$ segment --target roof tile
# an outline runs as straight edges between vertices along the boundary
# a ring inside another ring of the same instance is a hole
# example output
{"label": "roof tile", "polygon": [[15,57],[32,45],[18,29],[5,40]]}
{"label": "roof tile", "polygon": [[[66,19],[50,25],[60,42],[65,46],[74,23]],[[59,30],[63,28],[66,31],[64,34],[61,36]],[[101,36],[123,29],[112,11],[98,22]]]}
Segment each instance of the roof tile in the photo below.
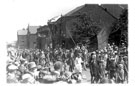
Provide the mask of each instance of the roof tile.
{"label": "roof tile", "polygon": [[29,26],[28,28],[30,32],[30,34],[36,34],[37,33],[37,29],[41,26]]}
{"label": "roof tile", "polygon": [[27,30],[25,29],[21,30],[19,30],[17,31],[18,35],[27,35]]}

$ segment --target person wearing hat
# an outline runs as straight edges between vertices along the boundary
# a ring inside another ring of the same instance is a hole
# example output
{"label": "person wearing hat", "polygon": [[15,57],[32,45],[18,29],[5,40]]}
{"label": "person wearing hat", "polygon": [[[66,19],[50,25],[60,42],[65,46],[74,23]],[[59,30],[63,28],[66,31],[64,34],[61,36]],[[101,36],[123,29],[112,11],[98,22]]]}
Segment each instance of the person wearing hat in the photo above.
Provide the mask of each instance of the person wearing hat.
{"label": "person wearing hat", "polygon": [[12,64],[8,66],[7,69],[8,73],[7,74],[7,83],[18,83],[18,80],[16,74],[16,70],[17,72],[18,67]]}
{"label": "person wearing hat", "polygon": [[56,61],[54,64],[54,72],[57,78],[58,77],[59,77],[61,72],[63,71],[63,67],[64,67],[63,63],[60,61]]}
{"label": "person wearing hat", "polygon": [[30,62],[29,65],[29,73],[32,74],[35,79],[37,79],[39,74],[39,71],[37,71],[37,67],[35,63],[36,62]]}
{"label": "person wearing hat", "polygon": [[124,56],[123,61],[124,59],[124,80],[127,81],[128,81],[128,56]]}
{"label": "person wearing hat", "polygon": [[88,54],[88,50],[85,48],[86,49],[82,50],[82,56],[83,64],[83,68],[86,72],[87,69],[86,66]]}
{"label": "person wearing hat", "polygon": [[124,62],[123,57],[125,56],[120,56],[119,59],[118,64],[123,64],[124,66]]}
{"label": "person wearing hat", "polygon": [[112,56],[110,59],[109,67],[109,71],[110,75],[109,78],[111,79],[116,78],[116,74],[117,64],[115,58]]}
{"label": "person wearing hat", "polygon": [[89,62],[90,66],[90,70],[91,78],[91,83],[94,83],[95,80],[97,82],[99,78],[99,70],[97,60],[97,55],[94,51],[91,55],[91,58]]}
{"label": "person wearing hat", "polygon": [[[44,71],[42,73],[43,76],[42,76],[42,79],[40,78],[39,82],[41,82],[41,83],[54,83],[54,82],[57,82],[60,77],[61,69],[62,69],[62,62],[59,61],[55,62],[55,64],[54,64],[54,70],[52,70],[50,73],[47,73],[47,71]],[[46,73],[45,73],[46,72]]]}
{"label": "person wearing hat", "polygon": [[38,61],[38,65],[39,64],[43,66],[45,65],[45,57],[46,59],[44,51],[41,51],[39,55]]}
{"label": "person wearing hat", "polygon": [[26,61],[21,61],[21,63],[19,67],[18,67],[21,73],[23,74],[28,71],[27,66],[28,66],[28,62]]}
{"label": "person wearing hat", "polygon": [[97,70],[99,74],[100,78],[100,80],[104,79],[105,75],[105,69],[104,60],[101,55],[99,55],[99,59],[97,60],[98,64],[98,70]]}
{"label": "person wearing hat", "polygon": [[41,51],[41,55],[40,58],[45,59],[46,58],[45,55],[44,51]]}
{"label": "person wearing hat", "polygon": [[124,81],[124,65],[122,64],[118,64],[118,70],[117,74],[118,72],[117,76],[118,74],[117,79],[117,83],[123,83]]}
{"label": "person wearing hat", "polygon": [[69,60],[68,61],[69,65],[68,63],[69,67],[69,71],[73,72],[75,64],[74,66],[74,55],[73,51],[71,51],[68,56]]}

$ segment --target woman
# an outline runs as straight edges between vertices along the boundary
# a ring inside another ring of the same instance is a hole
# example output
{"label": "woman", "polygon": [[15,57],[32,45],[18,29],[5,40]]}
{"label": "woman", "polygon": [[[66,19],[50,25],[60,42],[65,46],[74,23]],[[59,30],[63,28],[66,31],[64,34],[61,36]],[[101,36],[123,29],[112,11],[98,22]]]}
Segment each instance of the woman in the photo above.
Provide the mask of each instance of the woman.
{"label": "woman", "polygon": [[79,52],[77,57],[75,59],[75,70],[76,74],[77,72],[81,74],[82,76],[82,64],[83,62],[81,56],[82,58],[82,53]]}

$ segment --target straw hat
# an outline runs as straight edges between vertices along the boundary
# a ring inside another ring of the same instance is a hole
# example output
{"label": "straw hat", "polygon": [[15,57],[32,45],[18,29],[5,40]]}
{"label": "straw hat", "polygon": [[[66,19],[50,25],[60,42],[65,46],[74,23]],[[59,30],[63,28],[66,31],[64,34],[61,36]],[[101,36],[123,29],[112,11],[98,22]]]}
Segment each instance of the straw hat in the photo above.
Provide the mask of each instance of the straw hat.
{"label": "straw hat", "polygon": [[13,71],[18,69],[18,67],[13,64],[9,65],[8,68],[9,72],[11,69]]}
{"label": "straw hat", "polygon": [[30,69],[35,68],[37,67],[35,63],[36,62],[31,62],[30,61],[29,66]]}

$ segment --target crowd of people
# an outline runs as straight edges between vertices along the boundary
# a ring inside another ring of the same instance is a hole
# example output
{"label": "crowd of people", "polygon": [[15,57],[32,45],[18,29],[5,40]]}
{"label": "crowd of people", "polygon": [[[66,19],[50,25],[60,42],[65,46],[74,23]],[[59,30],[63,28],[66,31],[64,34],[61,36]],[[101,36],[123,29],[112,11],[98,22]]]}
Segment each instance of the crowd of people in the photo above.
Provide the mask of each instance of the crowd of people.
{"label": "crowd of people", "polygon": [[61,81],[68,83],[79,83],[83,82],[83,79],[86,78],[83,74],[83,71],[90,71],[91,83],[123,83],[128,82],[128,52],[127,48],[123,43],[121,47],[116,46],[114,43],[112,45],[108,44],[105,48],[98,50],[90,52],[89,49],[88,50],[86,46],[80,45],[82,46],[77,45],[76,47],[69,49],[63,49],[59,47],[60,48],[51,49],[48,47],[49,48],[45,50],[35,49],[8,49],[7,54],[8,59],[7,60],[7,83],[32,83],[30,84],[39,83],[55,83]]}

